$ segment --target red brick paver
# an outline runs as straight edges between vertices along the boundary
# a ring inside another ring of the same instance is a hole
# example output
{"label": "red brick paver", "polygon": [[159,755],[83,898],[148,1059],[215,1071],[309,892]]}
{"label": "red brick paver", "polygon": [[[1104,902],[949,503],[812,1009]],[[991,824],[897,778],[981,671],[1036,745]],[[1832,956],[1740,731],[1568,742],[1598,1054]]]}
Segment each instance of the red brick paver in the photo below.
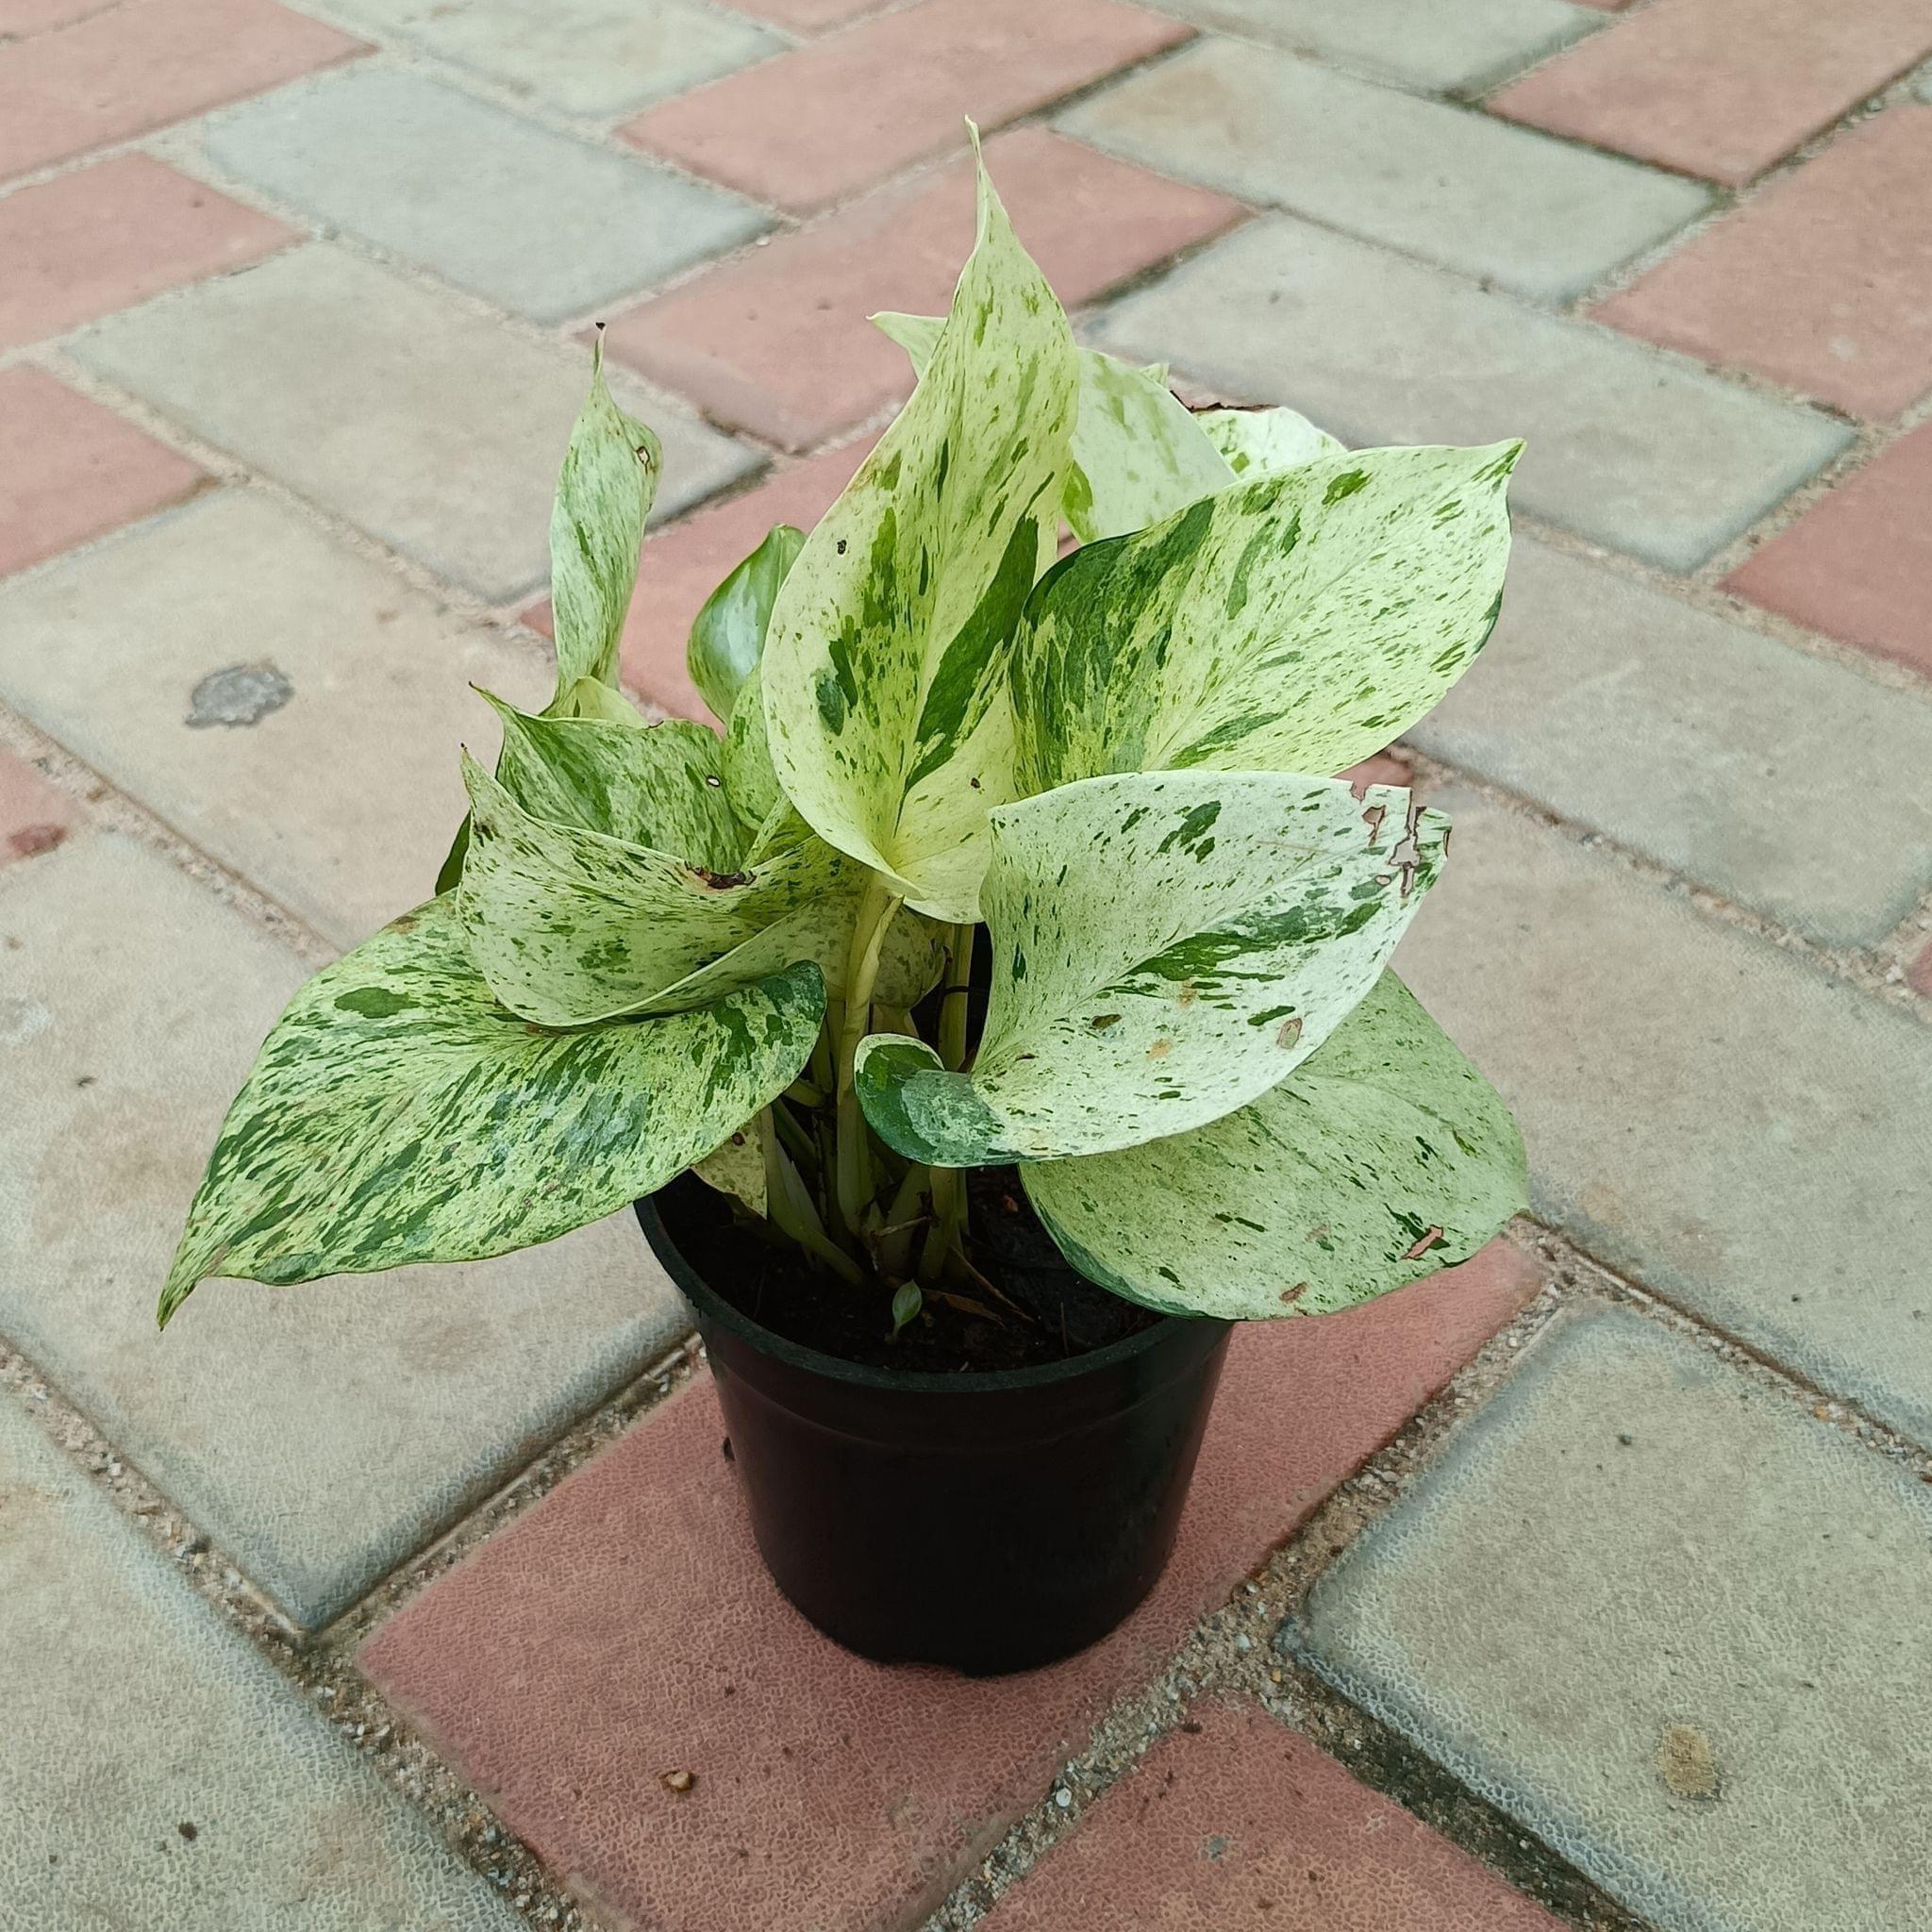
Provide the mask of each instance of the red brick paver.
{"label": "red brick paver", "polygon": [[0,179],[35,169],[282,83],[365,50],[363,44],[333,28],[263,0],[142,0],[99,12],[0,51]]}
{"label": "red brick paver", "polygon": [[1913,991],[1926,998],[1932,998],[1932,944],[1927,944],[1906,969],[1906,982]]}
{"label": "red brick paver", "polygon": [[[379,1630],[362,1651],[362,1664],[558,1874],[622,1923],[714,1932],[783,1924],[849,1932],[915,1922],[1027,1804],[1108,1704],[1131,1686],[1535,1291],[1535,1264],[1502,1241],[1468,1265],[1341,1316],[1244,1329],[1234,1343],[1174,1559],[1150,1602],[1114,1636],[1062,1666],[991,1681],[864,1663],[824,1640],[781,1600],[758,1563],[708,1384],[677,1396]],[[678,1797],[659,1781],[672,1769],[694,1773],[695,1788]]]}
{"label": "red brick paver", "polygon": [[1868,467],[1839,486],[1731,574],[1725,588],[1819,632],[1898,661],[1932,677],[1932,423],[1899,440]]}
{"label": "red brick paver", "polygon": [[1192,29],[1174,20],[1105,0],[921,0],[921,4],[858,25],[647,110],[622,131],[636,143],[761,200],[793,211],[811,211],[913,163],[962,145],[961,116],[972,115],[986,131],[1190,36]]}
{"label": "red brick paver", "polygon": [[128,154],[0,198],[0,258],[8,267],[0,285],[0,347],[62,333],[72,326],[182,284],[258,259],[292,239],[292,230],[142,154]]}
{"label": "red brick paver", "polygon": [[51,784],[33,765],[0,745],[0,866],[50,852],[62,843],[78,822],[78,814],[70,797]]}
{"label": "red brick paver", "polygon": [[1658,0],[1585,40],[1493,98],[1491,108],[1509,118],[1724,183],[1737,185],[1752,178],[1932,50],[1932,0]]}
{"label": "red brick paver", "polygon": [[1557,1932],[1557,1922],[1396,1804],[1363,1786],[1307,1740],[1256,1707],[1208,1703],[1191,1713],[1197,1731],[1172,1734],[1099,1800],[1091,1816],[1004,1899],[985,1923],[985,1932],[1112,1932],[1137,1925],[1167,1932]]}
{"label": "red brick paver", "polygon": [[[809,448],[878,411],[912,387],[906,354],[863,320],[878,308],[942,312],[972,242],[974,190],[965,158],[924,182],[880,191],[800,231],[713,270],[613,322],[606,338],[610,353],[698,402],[708,412],[791,448]],[[990,142],[986,158],[1017,229],[1061,297],[1071,307],[1230,226],[1243,213],[1240,205],[1215,192],[1175,183],[1035,126]]]}
{"label": "red brick paver", "polygon": [[64,25],[87,15],[104,11],[117,5],[125,4],[125,0],[0,0],[0,36],[18,40]]}
{"label": "red brick paver", "polygon": [[1932,386],[1932,107],[1896,108],[1847,134],[1821,155],[1595,309],[1600,320],[1712,362],[1741,366],[1865,417],[1890,417]]}
{"label": "red brick paver", "polygon": [[207,480],[201,469],[113,414],[36,369],[22,367],[0,373],[0,575],[24,568],[182,499]]}
{"label": "red brick paver", "polygon": [[[644,543],[639,582],[621,643],[622,675],[632,689],[675,715],[706,721],[710,716],[686,670],[686,646],[691,626],[703,604],[725,575],[755,548],[774,525],[784,522],[808,531],[850,479],[876,438],[868,437],[778,472],[758,489],[706,508],[663,531],[651,531]],[[553,635],[548,599],[525,611],[522,621],[547,637]]]}

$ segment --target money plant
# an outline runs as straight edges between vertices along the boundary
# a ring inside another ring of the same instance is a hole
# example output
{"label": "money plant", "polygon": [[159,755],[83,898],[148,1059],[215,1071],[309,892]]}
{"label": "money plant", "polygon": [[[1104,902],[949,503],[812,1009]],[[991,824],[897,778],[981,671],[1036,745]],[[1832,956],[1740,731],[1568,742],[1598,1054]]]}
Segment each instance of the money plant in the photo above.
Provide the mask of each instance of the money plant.
{"label": "money plant", "polygon": [[[1449,825],[1404,790],[1338,777],[1423,716],[1480,651],[1497,616],[1509,541],[1505,490],[1521,445],[1346,449],[1287,408],[1189,410],[1154,369],[1083,349],[981,171],[975,242],[944,318],[876,317],[915,362],[914,393],[813,531],[775,528],[712,594],[690,635],[691,676],[725,728],[647,720],[617,689],[617,654],[661,452],[594,372],[561,469],[551,531],[557,687],[536,715],[490,696],[502,731],[493,768],[463,757],[471,812],[434,896],[314,976],[281,1016],[225,1123],[161,1298],[162,1321],[209,1274],[280,1283],[521,1249],[595,1221],[693,1168],[815,1269],[905,1324],[930,1294],[972,1295],[980,1281],[965,1171],[1011,1165],[1036,1215],[1080,1274],[1154,1309],[1244,1319],[1333,1311],[1466,1257],[1524,1204],[1524,1151],[1507,1109],[1388,967],[1391,953],[1443,869]],[[976,949],[986,999],[968,999]]]}

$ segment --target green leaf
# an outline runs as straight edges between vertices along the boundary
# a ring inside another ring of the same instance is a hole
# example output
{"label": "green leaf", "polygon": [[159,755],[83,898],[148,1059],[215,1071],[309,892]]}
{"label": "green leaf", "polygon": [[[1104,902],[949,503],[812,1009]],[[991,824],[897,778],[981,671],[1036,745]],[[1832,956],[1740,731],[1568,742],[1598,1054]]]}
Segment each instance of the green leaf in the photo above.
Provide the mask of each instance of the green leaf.
{"label": "green leaf", "polygon": [[720,874],[736,870],[743,852],[746,836],[726,797],[724,748],[715,733],[691,721],[670,720],[651,724],[606,723],[600,718],[533,717],[483,691],[503,724],[496,780],[525,811],[536,817],[674,854],[698,867]]}
{"label": "green leaf", "polygon": [[[1069,525],[1083,543],[1143,527],[1236,481],[1236,472],[1194,417],[1168,389],[1166,365],[1133,366],[1100,351],[1078,349],[1076,411],[1061,508]],[[922,375],[937,342],[941,319],[887,311],[872,316],[874,325],[908,351],[916,374]]]}
{"label": "green leaf", "polygon": [[1073,1265],[1097,1284],[1167,1312],[1240,1319],[1334,1312],[1469,1257],[1528,1203],[1524,1144],[1506,1106],[1390,971],[1374,989],[1311,1057],[1253,1104],[1188,1133],[1119,1151],[1027,1166],[1021,1176],[1036,1209]]}
{"label": "green leaf", "polygon": [[1013,649],[1017,781],[1025,793],[1101,773],[1196,767],[1334,774],[1382,748],[1434,705],[1486,641],[1499,608],[1509,541],[1506,485],[1522,445],[1512,441],[1476,450],[1432,447],[1374,450],[1330,458],[1208,496],[1146,531],[1086,546],[1057,564],[1034,591]]}
{"label": "green leaf", "polygon": [[1360,800],[1341,782],[1274,774],[1160,773],[1089,779],[995,812],[991,859],[984,888],[994,973],[985,1027],[970,1074],[946,1073],[924,1043],[887,1034],[862,1041],[855,1073],[862,1107],[879,1136],[906,1158],[948,1167],[1095,1153],[1180,1132],[1242,1107],[1300,1064],[1365,994],[1441,869],[1448,824],[1396,788],[1370,787]]}
{"label": "green leaf", "polygon": [[1192,421],[1225,460],[1236,480],[1248,481],[1291,470],[1326,457],[1344,454],[1347,446],[1291,408],[1281,407],[1224,408],[1192,412]]}
{"label": "green leaf", "polygon": [[716,1191],[734,1196],[760,1218],[766,1213],[767,1191],[764,1161],[756,1124],[748,1120],[708,1155],[692,1164],[692,1171]]}
{"label": "green leaf", "polygon": [[616,686],[587,677],[580,678],[555,698],[544,715],[566,719],[582,719],[635,729],[649,729],[655,721],[642,714]]}
{"label": "green leaf", "polygon": [[603,375],[601,336],[594,348],[591,393],[574,427],[559,475],[550,527],[553,616],[558,698],[581,678],[614,685],[619,639],[635,583],[644,526],[661,468],[661,447],[654,432],[618,407]]}
{"label": "green leaf", "polygon": [[836,856],[819,841],[805,841],[753,870],[719,871],[677,854],[531,813],[473,760],[463,760],[472,803],[472,841],[458,900],[473,959],[504,1007],[551,1027],[582,1024],[621,1015],[690,1009],[814,953],[814,943],[798,926],[824,924],[840,874]]}
{"label": "green leaf", "polygon": [[1074,350],[1064,314],[1012,231],[982,167],[976,241],[930,361],[913,396],[806,543],[777,597],[761,665],[770,757],[783,790],[824,840],[881,874],[914,908],[953,923],[974,918],[987,845],[986,808],[1011,796],[1011,711],[1006,686],[1010,634],[1040,567],[1053,552],[1074,404]]}
{"label": "green leaf", "polygon": [[730,720],[741,687],[760,658],[775,596],[805,541],[802,531],[780,524],[724,579],[700,610],[688,638],[687,659],[691,676],[716,718]]}
{"label": "green leaf", "polygon": [[760,825],[785,799],[772,764],[766,734],[760,668],[755,662],[741,683],[730,715],[724,738],[723,771],[726,794],[734,811],[748,824]]}
{"label": "green leaf", "polygon": [[824,1013],[824,989],[810,965],[776,975],[705,1010],[557,1035],[503,1012],[468,959],[453,905],[440,898],[401,918],[308,983],[277,1022],[221,1131],[159,1303],[163,1324],[199,1280],[213,1274],[283,1283],[425,1261],[479,1258],[554,1239],[661,1186],[769,1103],[804,1067]]}
{"label": "green leaf", "polygon": [[[474,960],[505,1008],[541,1024],[570,1027],[617,1017],[690,1010],[800,961],[813,961],[835,992],[841,988],[862,874],[782,807],[755,840],[730,820],[729,869],[525,809],[506,787],[466,758],[463,771],[472,797],[472,845],[457,899]],[[909,1007],[934,983],[940,969],[932,926],[909,916],[881,960],[878,998]],[[716,752],[718,741],[700,726],[688,727]]]}

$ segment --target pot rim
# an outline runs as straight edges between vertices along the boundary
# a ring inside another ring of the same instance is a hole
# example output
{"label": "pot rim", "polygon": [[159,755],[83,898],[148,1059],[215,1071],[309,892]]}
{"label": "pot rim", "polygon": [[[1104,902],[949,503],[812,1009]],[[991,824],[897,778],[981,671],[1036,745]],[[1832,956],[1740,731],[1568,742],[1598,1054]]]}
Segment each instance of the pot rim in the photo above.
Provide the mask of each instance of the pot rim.
{"label": "pot rim", "polygon": [[705,1322],[715,1323],[764,1355],[798,1370],[856,1386],[911,1394],[956,1396],[1036,1390],[1104,1371],[1176,1340],[1181,1331],[1199,1328],[1230,1329],[1234,1324],[1212,1317],[1165,1315],[1137,1333],[1079,1356],[1026,1368],[960,1374],[941,1372],[891,1370],[852,1362],[781,1337],[748,1316],[717,1293],[693,1267],[663,1221],[654,1194],[636,1198],[633,1208],[648,1245]]}

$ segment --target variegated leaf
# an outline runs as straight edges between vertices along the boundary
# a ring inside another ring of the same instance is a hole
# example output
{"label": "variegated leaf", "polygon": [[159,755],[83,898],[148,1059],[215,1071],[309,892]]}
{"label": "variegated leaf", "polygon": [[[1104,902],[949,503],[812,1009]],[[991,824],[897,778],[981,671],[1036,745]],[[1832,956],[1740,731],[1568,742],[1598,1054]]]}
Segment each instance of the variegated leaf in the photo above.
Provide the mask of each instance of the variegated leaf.
{"label": "variegated leaf", "polygon": [[932,1165],[965,1166],[1095,1153],[1180,1132],[1242,1107],[1295,1068],[1364,996],[1440,870],[1448,825],[1438,814],[1412,810],[1407,791],[1372,786],[1360,800],[1342,782],[1273,774],[1154,773],[1087,780],[998,811],[984,893],[993,963],[990,1007],[971,1073],[946,1073],[924,1043],[887,1034],[861,1042],[856,1082],[872,1125],[898,1153]]}
{"label": "variegated leaf", "polygon": [[[841,986],[862,874],[783,808],[749,847],[738,827],[732,870],[723,873],[681,856],[525,810],[504,786],[467,759],[463,769],[472,798],[472,844],[458,899],[473,958],[499,1000],[511,1011],[548,1026],[580,1025],[612,1018],[691,1010],[802,960],[815,963],[835,993]],[[879,999],[909,1006],[934,983],[939,968],[931,926],[908,915],[881,961]]]}
{"label": "variegated leaf", "polygon": [[1194,422],[1225,460],[1235,479],[1248,481],[1286,472],[1320,458],[1345,453],[1346,445],[1292,409],[1283,407],[1224,408],[1192,412]]}
{"label": "variegated leaf", "polygon": [[425,1261],[477,1258],[555,1239],[660,1187],[768,1104],[806,1064],[824,1012],[824,991],[815,969],[802,965],[700,1012],[555,1034],[503,1012],[468,959],[454,906],[441,898],[400,919],[309,981],[279,1019],[225,1123],[160,1300],[163,1323],[199,1280],[213,1274],[283,1283]]}
{"label": "variegated leaf", "polygon": [[601,336],[594,348],[591,391],[574,428],[559,475],[550,529],[553,617],[558,698],[581,678],[614,685],[618,643],[635,583],[644,526],[661,469],[661,447],[655,433],[619,408],[603,375]]}
{"label": "variegated leaf", "polygon": [[[1135,366],[1101,352],[1083,348],[1077,351],[1076,411],[1061,508],[1067,523],[1082,543],[1141,528],[1235,482],[1237,474],[1194,416],[1168,389],[1166,365]],[[941,320],[890,311],[872,316],[874,325],[908,351],[916,374],[922,374],[937,341]]]}
{"label": "variegated leaf", "polygon": [[766,736],[760,667],[754,663],[741,683],[725,731],[723,767],[726,795],[734,811],[748,824],[760,825],[786,800],[774,771]]}
{"label": "variegated leaf", "polygon": [[583,719],[635,729],[648,728],[653,724],[616,686],[587,677],[579,679],[559,693],[544,715],[567,719]]}
{"label": "variegated leaf", "polygon": [[1167,1312],[1241,1319],[1334,1312],[1469,1257],[1528,1203],[1523,1141],[1505,1105],[1390,971],[1376,986],[1305,1063],[1247,1107],[1189,1132],[1120,1151],[1028,1166],[1021,1174],[1036,1209],[1075,1269],[1116,1292]]}
{"label": "variegated leaf", "polygon": [[724,745],[713,732],[691,721],[670,720],[648,725],[621,724],[597,719],[532,717],[485,692],[504,725],[496,780],[530,815],[672,854],[713,874],[737,871],[747,838],[725,795]]}
{"label": "variegated leaf", "polygon": [[754,1213],[761,1217],[766,1213],[767,1191],[763,1155],[756,1123],[748,1121],[719,1144],[711,1153],[693,1164],[692,1171],[710,1187],[741,1200]]}
{"label": "variegated leaf", "polygon": [[720,722],[730,720],[741,687],[760,658],[774,599],[805,540],[802,531],[780,524],[728,575],[708,598],[693,623],[688,641],[687,658],[691,677]]}
{"label": "variegated leaf", "polygon": [[714,870],[676,854],[529,813],[503,786],[466,758],[463,770],[472,803],[472,839],[458,901],[473,958],[499,1000],[513,1012],[548,1026],[576,1025],[625,1014],[690,1009],[813,953],[784,923],[824,904],[838,879],[835,855],[819,841],[799,843],[753,872]]}
{"label": "variegated leaf", "polygon": [[914,395],[808,539],[777,597],[761,664],[764,713],[772,762],[784,791],[824,840],[880,873],[914,908],[953,923],[974,918],[987,844],[986,808],[1011,796],[1011,713],[1006,687],[1009,637],[1042,561],[1053,553],[1074,405],[1074,350],[1064,314],[1013,232],[982,168],[979,175],[977,237],[937,345]]}
{"label": "variegated leaf", "polygon": [[1223,491],[1141,533],[1085,547],[1061,561],[1037,587],[1015,643],[1016,772],[1022,791],[1033,792],[1100,773],[1195,767],[1335,773],[1379,750],[1434,705],[1485,643],[1500,606],[1508,545],[1507,482],[1522,445],[1512,442],[1474,450],[1436,447],[1379,449],[1335,457]]}

